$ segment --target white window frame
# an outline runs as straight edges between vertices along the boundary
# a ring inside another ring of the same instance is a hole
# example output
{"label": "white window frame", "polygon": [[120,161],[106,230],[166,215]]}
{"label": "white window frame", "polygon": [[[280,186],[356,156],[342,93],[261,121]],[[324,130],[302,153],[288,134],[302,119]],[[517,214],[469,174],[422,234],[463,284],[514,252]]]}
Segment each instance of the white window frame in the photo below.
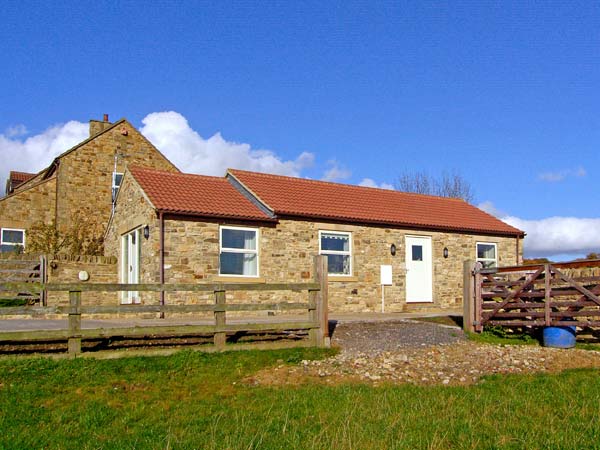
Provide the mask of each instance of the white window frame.
{"label": "white window frame", "polygon": [[[115,202],[117,194],[121,184],[122,184],[124,173],[120,173],[116,171],[112,173],[112,181],[111,192],[113,204]],[[116,179],[117,175],[121,175],[121,181],[118,186],[117,184],[116,186]]]}
{"label": "white window frame", "polygon": [[[259,228],[249,227],[225,226],[223,225],[219,227],[219,276],[245,278],[258,278],[260,273],[260,232]],[[228,253],[251,253],[256,254],[256,275],[251,275],[225,274],[221,272],[220,256],[223,252]],[[224,248],[222,244],[223,238],[223,230],[231,230],[254,231],[256,236],[256,249]]]}
{"label": "white window frame", "polygon": [[[350,265],[350,269],[348,274],[338,273],[328,273],[328,275],[338,277],[353,277],[353,245],[352,232],[348,231],[320,230],[319,231],[318,237],[319,239],[319,255],[338,255],[349,256]],[[347,236],[349,241],[349,251],[322,250],[322,234],[335,234],[343,236]]]}
{"label": "white window frame", "polygon": [[[15,246],[13,247],[21,246],[23,250],[25,249],[26,235],[26,230],[24,229],[8,228],[0,228],[0,247],[4,245]],[[3,236],[4,230],[9,231],[17,231],[22,232],[22,244],[9,242],[4,242]]]}
{"label": "white window frame", "polygon": [[[475,254],[476,262],[493,262],[493,266],[490,267],[497,267],[498,265],[498,248],[497,243],[491,242],[476,242],[476,249]],[[494,250],[495,258],[479,258],[478,256],[479,252],[478,251],[478,246],[480,245],[490,245],[494,247]]]}

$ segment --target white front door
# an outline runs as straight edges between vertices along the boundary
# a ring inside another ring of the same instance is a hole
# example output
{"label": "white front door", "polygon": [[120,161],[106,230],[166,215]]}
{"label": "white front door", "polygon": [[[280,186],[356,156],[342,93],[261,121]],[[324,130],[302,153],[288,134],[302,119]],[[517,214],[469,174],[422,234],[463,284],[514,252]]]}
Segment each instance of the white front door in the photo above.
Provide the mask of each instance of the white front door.
{"label": "white front door", "polygon": [[405,240],[406,246],[406,302],[432,302],[432,264],[431,237],[426,237],[406,236]]}
{"label": "white front door", "polygon": [[[123,283],[131,284],[135,284],[139,283],[139,277],[140,245],[141,229],[138,228],[122,236],[122,274],[121,279]],[[130,291],[128,292],[123,292],[122,303],[131,304],[140,302],[139,293],[138,291]]]}

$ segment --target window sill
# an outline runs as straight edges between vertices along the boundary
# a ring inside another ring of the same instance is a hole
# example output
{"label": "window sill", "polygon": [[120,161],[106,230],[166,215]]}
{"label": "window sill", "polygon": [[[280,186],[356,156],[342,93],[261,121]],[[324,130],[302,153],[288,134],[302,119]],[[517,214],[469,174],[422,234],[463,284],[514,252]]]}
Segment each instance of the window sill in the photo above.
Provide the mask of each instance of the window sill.
{"label": "window sill", "polygon": [[222,276],[218,276],[212,279],[216,282],[237,283],[266,283],[265,279],[260,277],[242,277]]}
{"label": "window sill", "polygon": [[331,282],[353,282],[358,281],[358,277],[356,276],[338,276],[332,275],[334,276],[328,276],[328,281]]}

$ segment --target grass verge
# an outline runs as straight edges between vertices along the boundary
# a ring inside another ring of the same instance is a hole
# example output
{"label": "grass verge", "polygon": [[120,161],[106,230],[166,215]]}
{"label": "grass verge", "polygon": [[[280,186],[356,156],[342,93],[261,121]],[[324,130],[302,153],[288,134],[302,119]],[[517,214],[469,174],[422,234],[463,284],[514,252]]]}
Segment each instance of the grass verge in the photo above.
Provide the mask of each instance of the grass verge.
{"label": "grass verge", "polygon": [[328,448],[344,449],[441,448],[587,448],[600,441],[600,385],[596,370],[575,370],[556,375],[493,376],[473,387],[419,387],[407,385],[375,387],[364,385],[269,387],[243,385],[242,379],[260,369],[327,356],[331,351],[311,349],[292,349],[277,351],[256,351],[209,354],[185,351],[166,357],[141,357],[112,360],[57,360],[34,358],[2,358],[0,365],[0,448],[130,449],[181,448],[235,449]]}

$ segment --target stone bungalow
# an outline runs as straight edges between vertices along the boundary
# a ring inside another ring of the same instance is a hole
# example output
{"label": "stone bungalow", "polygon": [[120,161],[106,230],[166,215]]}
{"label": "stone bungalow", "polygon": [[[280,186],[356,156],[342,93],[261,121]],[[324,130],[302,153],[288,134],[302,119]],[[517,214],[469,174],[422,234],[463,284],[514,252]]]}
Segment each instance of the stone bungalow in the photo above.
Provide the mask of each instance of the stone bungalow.
{"label": "stone bungalow", "polygon": [[[163,171],[130,165],[125,175],[105,237],[105,254],[118,258],[121,282],[188,283],[223,281],[264,282],[295,282],[313,277],[313,254],[328,255],[329,310],[339,312],[380,311],[382,306],[382,270],[387,278],[384,294],[386,312],[435,311],[461,308],[462,303],[463,265],[464,260],[479,260],[485,265],[516,265],[521,259],[523,232],[460,200],[236,170],[229,170],[225,177],[212,177]],[[155,301],[133,293],[123,295],[121,301],[128,303]],[[270,294],[252,294],[246,301],[265,301]],[[180,302],[181,298],[169,297],[168,302]]]}
{"label": "stone bungalow", "polygon": [[67,232],[76,218],[85,219],[86,228],[101,237],[104,233],[112,212],[113,204],[123,173],[129,163],[142,163],[146,166],[168,171],[178,172],[177,168],[125,119],[110,123],[106,114],[103,121],[90,120],[90,137],[56,157],[49,166],[36,174],[11,172],[6,187],[6,196],[0,199],[0,251],[9,252],[18,249],[27,249],[28,230],[36,223],[55,223],[58,230]]}

